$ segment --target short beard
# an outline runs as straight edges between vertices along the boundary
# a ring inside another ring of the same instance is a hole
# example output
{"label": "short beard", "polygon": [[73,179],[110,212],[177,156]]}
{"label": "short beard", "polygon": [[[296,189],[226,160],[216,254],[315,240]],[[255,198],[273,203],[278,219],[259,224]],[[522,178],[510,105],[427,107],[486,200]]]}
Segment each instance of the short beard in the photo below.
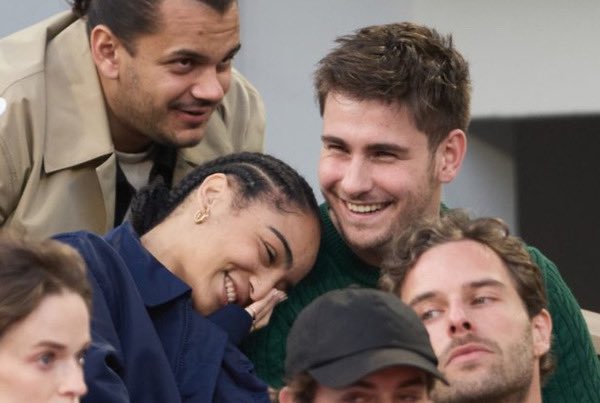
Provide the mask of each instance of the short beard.
{"label": "short beard", "polygon": [[364,242],[353,242],[344,231],[344,227],[338,222],[337,228],[346,242],[357,255],[372,265],[379,266],[386,260],[393,251],[391,247],[395,244],[395,240],[415,222],[429,215],[428,211],[431,205],[436,185],[436,181],[434,177],[434,172],[433,159],[431,159],[427,170],[427,182],[425,186],[419,190],[417,194],[409,194],[404,200],[405,209],[395,222],[390,225],[389,230],[378,237]]}
{"label": "short beard", "polygon": [[[343,238],[353,251],[357,251],[361,257],[367,256],[372,258],[368,259],[370,262],[376,260],[381,262],[385,260],[390,252],[390,248],[397,236],[406,230],[413,223],[417,220],[421,219],[427,214],[428,206],[424,197],[418,201],[412,198],[406,202],[407,208],[402,215],[390,228],[386,233],[381,234],[381,236],[364,242],[352,242],[345,232],[343,226],[339,225],[339,230]],[[425,197],[430,197],[429,192]]]}
{"label": "short beard", "polygon": [[[202,140],[190,140],[183,142],[177,138],[177,133],[162,127],[168,119],[169,111],[175,109],[185,106],[181,101],[177,100],[171,101],[165,108],[157,106],[152,103],[153,98],[152,94],[145,91],[137,72],[131,68],[124,72],[124,83],[120,93],[116,101],[116,107],[120,112],[118,119],[133,132],[135,132],[152,142],[179,149],[197,145]],[[202,130],[203,134],[199,138],[204,139],[207,123],[201,126],[190,126],[187,130]],[[212,102],[198,100],[190,103],[201,106],[205,106],[216,107]]]}
{"label": "short beard", "polygon": [[494,343],[486,341],[488,345],[494,344],[496,353],[503,353],[501,362],[494,362],[488,369],[486,373],[477,379],[464,376],[460,379],[448,379],[450,386],[437,382],[431,393],[432,400],[437,403],[507,403],[511,402],[518,403],[524,401],[533,380],[534,359],[531,324],[524,330],[520,338],[508,347],[507,351],[503,351]]}

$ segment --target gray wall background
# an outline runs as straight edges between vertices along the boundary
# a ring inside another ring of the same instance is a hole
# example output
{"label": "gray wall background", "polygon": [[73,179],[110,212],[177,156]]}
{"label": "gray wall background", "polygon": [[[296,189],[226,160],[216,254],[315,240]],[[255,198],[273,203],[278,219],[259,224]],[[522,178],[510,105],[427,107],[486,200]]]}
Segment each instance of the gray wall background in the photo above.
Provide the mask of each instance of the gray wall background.
{"label": "gray wall background", "polygon": [[[473,82],[473,117],[600,113],[600,47],[597,42],[600,37],[600,1],[596,0],[506,0],[502,1],[478,0],[308,0],[301,1],[279,0],[240,0],[243,48],[236,62],[237,67],[253,82],[263,95],[267,109],[267,150],[287,161],[300,170],[318,191],[317,168],[321,122],[313,96],[311,74],[315,64],[333,45],[334,38],[362,26],[404,20],[412,20],[430,25],[445,33],[452,33],[457,46],[470,62]],[[476,133],[471,133],[468,156],[459,178],[445,189],[444,198],[449,205],[467,207],[476,213],[503,217],[515,229],[517,225],[514,160],[510,154],[480,139]],[[0,1],[0,37],[69,7],[63,0]]]}

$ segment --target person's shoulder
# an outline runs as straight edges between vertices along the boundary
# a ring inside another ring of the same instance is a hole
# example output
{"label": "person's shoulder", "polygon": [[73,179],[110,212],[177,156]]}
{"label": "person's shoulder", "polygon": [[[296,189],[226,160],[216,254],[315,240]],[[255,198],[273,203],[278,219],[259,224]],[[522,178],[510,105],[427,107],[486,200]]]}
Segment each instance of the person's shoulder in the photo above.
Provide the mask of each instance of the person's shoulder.
{"label": "person's shoulder", "polygon": [[94,233],[87,231],[75,231],[71,232],[62,233],[52,236],[56,240],[65,243],[73,247],[83,254],[91,250],[110,248],[110,247],[103,237]]}
{"label": "person's shoulder", "polygon": [[[68,232],[55,235],[54,239],[67,244],[75,248],[83,257],[91,270],[99,269],[102,271],[120,271],[119,266],[123,265],[122,258],[115,246],[115,242],[117,245],[125,237],[124,233],[126,229],[124,224],[115,228],[104,236],[88,231],[82,231]],[[110,236],[116,234],[116,241],[111,241]]]}
{"label": "person's shoulder", "polygon": [[256,109],[262,113],[264,108],[262,97],[254,85],[236,69],[232,67],[230,84],[229,88],[221,103],[225,110],[230,112],[235,111],[237,115],[244,111],[249,114],[254,109]]}
{"label": "person's shoulder", "polygon": [[323,202],[319,207],[321,227],[321,237],[319,254],[331,252],[336,256],[341,250],[348,251],[349,249],[342,236],[334,224],[331,218],[327,202]]}
{"label": "person's shoulder", "polygon": [[540,270],[545,285],[546,291],[553,316],[555,317],[558,311],[568,311],[569,307],[579,310],[578,304],[568,285],[565,282],[556,264],[547,257],[537,248],[533,246],[527,245],[526,248],[530,256],[532,261]]}
{"label": "person's shoulder", "polygon": [[258,91],[254,85],[240,72],[236,69],[232,67],[231,74],[230,92],[232,89],[246,93],[254,97],[259,97],[260,95]]}
{"label": "person's shoulder", "polygon": [[537,248],[536,246],[526,245],[526,249],[528,252],[533,263],[534,263],[544,272],[551,270],[556,272],[556,265]]}
{"label": "person's shoulder", "polygon": [[[211,143],[231,143],[227,146],[231,152],[249,151],[264,151],[264,137],[266,122],[265,106],[261,96],[257,89],[236,69],[232,68],[230,82],[228,90],[217,109],[211,118],[207,127],[205,138],[199,145],[200,148],[209,147]],[[199,159],[188,153],[191,162]],[[209,155],[212,159],[215,155]]]}
{"label": "person's shoulder", "polygon": [[118,298],[118,294],[136,288],[125,263],[122,257],[106,237],[121,227],[117,227],[106,236],[102,236],[88,231],[80,231],[57,234],[53,238],[58,241],[65,243],[74,248],[82,257],[85,261],[88,273],[88,277],[92,283],[95,291],[100,293],[108,300],[114,300]]}
{"label": "person's shoulder", "polygon": [[46,48],[49,41],[77,19],[71,12],[67,11],[55,15],[3,38],[0,41],[0,94],[4,93],[14,85],[30,79],[35,80],[35,76],[43,72],[45,68]]}
{"label": "person's shoulder", "polygon": [[106,258],[112,254],[111,248],[101,236],[87,231],[75,231],[73,232],[60,233],[53,236],[53,239],[66,244],[72,247],[81,255],[85,262],[89,273],[93,275],[100,268],[107,266],[101,262],[108,260]]}

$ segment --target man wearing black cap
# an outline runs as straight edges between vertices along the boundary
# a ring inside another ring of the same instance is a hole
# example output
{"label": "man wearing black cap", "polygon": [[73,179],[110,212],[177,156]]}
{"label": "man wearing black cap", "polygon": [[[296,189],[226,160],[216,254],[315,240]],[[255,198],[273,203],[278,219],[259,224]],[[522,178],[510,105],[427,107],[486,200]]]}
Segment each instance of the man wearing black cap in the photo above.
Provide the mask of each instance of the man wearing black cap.
{"label": "man wearing black cap", "polygon": [[324,403],[365,401],[388,402],[402,401],[429,402],[429,391],[435,378],[447,382],[437,368],[437,360],[430,344],[426,329],[413,311],[392,294],[372,289],[352,288],[332,291],[318,298],[300,313],[291,330],[287,342],[287,352],[285,366],[287,385],[280,391],[279,398],[281,403]]}

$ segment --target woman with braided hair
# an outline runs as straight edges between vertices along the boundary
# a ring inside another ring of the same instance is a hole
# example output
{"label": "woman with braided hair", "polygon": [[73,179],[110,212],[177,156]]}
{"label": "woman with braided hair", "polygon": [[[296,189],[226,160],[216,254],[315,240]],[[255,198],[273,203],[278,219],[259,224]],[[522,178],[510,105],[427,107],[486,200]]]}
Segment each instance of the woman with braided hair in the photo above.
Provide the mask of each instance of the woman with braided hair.
{"label": "woman with braided hair", "polygon": [[230,402],[268,401],[266,385],[256,377],[251,363],[235,346],[250,329],[266,323],[273,307],[285,297],[283,291],[306,275],[315,261],[319,237],[318,207],[310,186],[296,171],[274,157],[257,153],[240,153],[221,157],[198,167],[171,190],[159,181],[142,190],[132,204],[131,219],[103,237],[85,232],[61,234],[56,238],[76,248],[86,260],[94,292],[92,327],[92,345],[87,354],[84,370],[89,391],[84,401],[97,402]]}

